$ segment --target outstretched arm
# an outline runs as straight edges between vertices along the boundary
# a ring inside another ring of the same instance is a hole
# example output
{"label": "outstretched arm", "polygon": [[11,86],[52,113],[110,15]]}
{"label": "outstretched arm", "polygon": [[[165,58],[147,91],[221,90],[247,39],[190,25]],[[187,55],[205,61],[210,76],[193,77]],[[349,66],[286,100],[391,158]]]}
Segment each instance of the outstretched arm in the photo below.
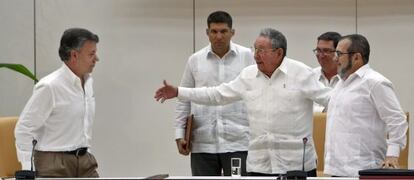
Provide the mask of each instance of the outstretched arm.
{"label": "outstretched arm", "polygon": [[154,99],[155,97],[156,101],[160,101],[160,99],[162,104],[165,100],[170,99],[176,97],[177,97],[178,93],[178,88],[174,86],[170,85],[164,80],[163,82],[164,86],[158,89],[155,94]]}

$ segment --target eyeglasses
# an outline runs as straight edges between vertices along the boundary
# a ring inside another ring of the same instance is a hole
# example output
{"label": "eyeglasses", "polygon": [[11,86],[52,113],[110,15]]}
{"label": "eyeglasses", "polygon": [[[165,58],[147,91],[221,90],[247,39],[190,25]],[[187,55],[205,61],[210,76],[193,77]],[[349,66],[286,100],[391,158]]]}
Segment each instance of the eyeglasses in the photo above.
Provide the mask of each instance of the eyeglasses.
{"label": "eyeglasses", "polygon": [[339,51],[335,51],[335,56],[338,57],[339,57],[345,54],[353,54],[357,52],[344,52],[346,53]]}
{"label": "eyeglasses", "polygon": [[274,51],[278,48],[272,49],[263,49],[259,48],[251,47],[252,52],[254,52],[256,54],[264,54],[268,52]]}
{"label": "eyeglasses", "polygon": [[322,54],[322,53],[325,54],[331,54],[335,52],[335,50],[329,49],[317,49],[319,48],[313,50],[313,51],[315,55]]}

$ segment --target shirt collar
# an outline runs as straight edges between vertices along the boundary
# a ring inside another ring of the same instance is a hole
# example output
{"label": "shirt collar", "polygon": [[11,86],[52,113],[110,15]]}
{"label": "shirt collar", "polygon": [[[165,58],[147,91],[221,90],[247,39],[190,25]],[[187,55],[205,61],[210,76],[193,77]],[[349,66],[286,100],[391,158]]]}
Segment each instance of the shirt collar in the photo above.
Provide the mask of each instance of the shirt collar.
{"label": "shirt collar", "polygon": [[[61,69],[62,67],[63,72],[66,77],[72,84],[81,83],[81,79],[75,74],[74,73],[65,63],[63,63]],[[91,76],[90,76],[89,72],[88,74],[86,74],[84,78],[85,78],[85,83],[89,80]]]}
{"label": "shirt collar", "polygon": [[[228,52],[222,57],[224,57],[231,54],[236,55],[239,53],[238,50],[235,45],[231,40],[230,43],[230,48]],[[216,55],[212,50],[211,43],[210,43],[207,48],[207,60],[209,56],[213,55],[217,56]]]}
{"label": "shirt collar", "polygon": [[[321,67],[319,67],[318,70],[319,76],[319,80],[327,80],[328,82],[328,78],[324,75],[324,72],[323,72]],[[337,74],[333,76],[332,77],[330,81],[332,81],[339,80],[340,78],[338,74]]]}
{"label": "shirt collar", "polygon": [[349,75],[347,79],[343,81],[346,82],[350,82],[354,80],[354,79],[358,77],[361,78],[367,73],[370,68],[371,67],[367,64],[366,64],[362,66],[357,70],[353,73]]}
{"label": "shirt collar", "polygon": [[354,73],[360,77],[363,77],[367,72],[370,68],[369,64],[366,64],[362,66]]}
{"label": "shirt collar", "polygon": [[[288,70],[289,62],[289,58],[285,57],[284,58],[282,61],[282,62],[278,68],[273,72],[272,77],[276,74],[274,73],[279,73],[276,71],[279,71],[285,74],[287,74]],[[257,68],[255,69],[257,70],[256,77],[260,75],[267,76]]]}

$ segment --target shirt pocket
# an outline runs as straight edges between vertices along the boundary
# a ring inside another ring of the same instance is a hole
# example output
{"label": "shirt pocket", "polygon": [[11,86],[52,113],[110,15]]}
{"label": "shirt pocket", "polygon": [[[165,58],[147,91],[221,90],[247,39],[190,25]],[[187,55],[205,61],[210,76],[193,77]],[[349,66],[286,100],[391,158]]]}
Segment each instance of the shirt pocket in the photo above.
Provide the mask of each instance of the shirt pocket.
{"label": "shirt pocket", "polygon": [[[279,105],[277,106],[280,111],[284,113],[295,113],[299,111],[302,107],[304,104],[304,102],[302,98],[301,91],[296,89],[280,88],[282,89],[274,89],[275,93],[274,101]],[[294,115],[296,114],[292,114],[290,115]]]}
{"label": "shirt pocket", "polygon": [[243,98],[249,114],[253,116],[256,116],[263,113],[264,104],[262,100],[263,98],[263,91],[262,89],[259,89],[255,90],[248,91],[244,94],[244,98]]}
{"label": "shirt pocket", "polygon": [[192,138],[193,143],[205,143],[210,144],[214,143],[214,140],[216,136],[216,124],[215,117],[205,114],[200,115],[194,114]]}
{"label": "shirt pocket", "polygon": [[254,90],[246,91],[245,95],[244,96],[245,101],[246,103],[258,101],[260,98],[260,97],[263,93],[262,89],[256,89]]}
{"label": "shirt pocket", "polygon": [[[274,143],[273,149],[275,153],[273,157],[275,162],[279,164],[279,166],[286,170],[291,169],[301,169],[301,167],[303,159],[303,149],[304,145],[302,140],[292,139],[277,139]],[[305,152],[305,157],[309,157],[310,156],[309,151]],[[305,162],[306,164],[306,160],[305,158]]]}

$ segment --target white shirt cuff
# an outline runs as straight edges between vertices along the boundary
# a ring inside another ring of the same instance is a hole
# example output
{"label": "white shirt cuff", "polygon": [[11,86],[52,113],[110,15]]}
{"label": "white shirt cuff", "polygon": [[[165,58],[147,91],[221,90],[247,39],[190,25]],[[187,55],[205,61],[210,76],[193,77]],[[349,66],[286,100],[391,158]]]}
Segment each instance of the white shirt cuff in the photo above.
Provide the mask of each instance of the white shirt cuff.
{"label": "white shirt cuff", "polygon": [[176,129],[175,132],[175,138],[177,139],[184,138],[185,134],[185,129]]}
{"label": "white shirt cuff", "polygon": [[388,147],[386,155],[387,157],[390,156],[395,157],[399,157],[400,152],[400,148],[399,145],[388,145]]}
{"label": "white shirt cuff", "polygon": [[22,168],[22,170],[30,170],[31,168],[31,162],[29,161],[27,162],[21,162]]}
{"label": "white shirt cuff", "polygon": [[189,100],[185,97],[188,97],[189,92],[189,88],[179,87],[178,88],[178,93],[177,98],[181,100]]}

